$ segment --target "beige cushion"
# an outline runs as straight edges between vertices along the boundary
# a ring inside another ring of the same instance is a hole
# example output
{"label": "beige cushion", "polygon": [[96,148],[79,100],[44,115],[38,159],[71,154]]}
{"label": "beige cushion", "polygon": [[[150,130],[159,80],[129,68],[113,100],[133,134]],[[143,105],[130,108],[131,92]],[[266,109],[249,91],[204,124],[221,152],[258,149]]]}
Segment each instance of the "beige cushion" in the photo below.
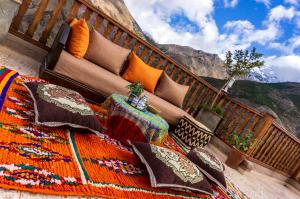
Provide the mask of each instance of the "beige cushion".
{"label": "beige cushion", "polygon": [[90,33],[90,37],[88,49],[85,58],[102,67],[106,69],[115,74],[119,75],[123,65],[127,58],[130,52],[131,51],[127,49],[122,47],[108,40],[103,36],[95,30],[93,29]]}
{"label": "beige cushion", "polygon": [[[85,59],[78,59],[74,57],[67,52],[63,50],[55,67],[54,71],[69,77],[82,83],[95,89],[105,96],[109,96],[113,93],[116,93],[124,95],[128,95],[128,89],[125,87],[130,83],[119,76],[112,73],[105,69],[100,67],[89,61]],[[188,113],[170,103],[155,95],[145,91],[145,93],[149,98],[149,103],[158,108],[161,112],[161,116],[168,122],[176,126],[178,120]]]}
{"label": "beige cushion", "polygon": [[189,89],[189,86],[182,85],[177,83],[174,81],[164,72],[161,77],[160,82],[158,86],[156,91],[156,95],[162,98],[179,107],[182,107],[184,100],[185,97]]}
{"label": "beige cushion", "polygon": [[146,91],[145,92],[149,99],[149,103],[154,106],[158,108],[161,112],[160,114],[165,120],[171,124],[176,125],[179,120],[180,119],[186,115],[188,114],[185,111],[178,107],[153,94]]}

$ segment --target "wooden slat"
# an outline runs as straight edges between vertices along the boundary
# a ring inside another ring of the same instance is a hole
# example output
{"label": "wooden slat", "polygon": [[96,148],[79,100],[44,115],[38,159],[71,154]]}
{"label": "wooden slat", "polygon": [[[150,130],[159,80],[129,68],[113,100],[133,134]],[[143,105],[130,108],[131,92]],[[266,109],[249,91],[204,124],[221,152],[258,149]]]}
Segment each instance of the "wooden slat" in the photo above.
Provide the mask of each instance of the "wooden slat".
{"label": "wooden slat", "polygon": [[274,140],[274,144],[273,144],[271,149],[272,149],[267,155],[265,158],[264,162],[269,165],[270,165],[270,164],[274,158],[277,153],[278,155],[278,153],[282,146],[283,142],[282,142],[284,137],[282,133],[281,135],[277,130],[278,133],[276,134],[277,138],[278,139]]}
{"label": "wooden slat", "polygon": [[18,31],[20,25],[22,21],[23,17],[27,10],[32,0],[23,0],[22,3],[19,8],[17,15],[15,16],[11,25],[11,29],[13,29],[17,31]]}
{"label": "wooden slat", "polygon": [[97,14],[94,26],[94,29],[98,30],[101,25],[104,19],[100,16],[98,15]]}
{"label": "wooden slat", "polygon": [[108,22],[108,23],[104,31],[104,35],[103,33],[104,37],[105,37],[110,40],[110,35],[113,30],[114,27],[113,24],[112,24]]}
{"label": "wooden slat", "polygon": [[296,153],[294,161],[289,165],[287,166],[289,167],[288,170],[290,175],[293,175],[296,171],[300,163],[299,159],[300,161],[300,150],[299,147]]}
{"label": "wooden slat", "polygon": [[270,136],[265,145],[264,150],[258,157],[259,160],[262,161],[264,160],[266,155],[270,150],[272,148],[275,141],[276,139],[277,141],[277,135],[279,134],[276,134],[277,130],[275,129],[271,132]]}
{"label": "wooden slat", "polygon": [[207,103],[208,99],[211,94],[210,90],[205,88],[204,90],[203,88],[203,92],[200,94],[199,99],[199,103],[201,104],[205,104],[210,105],[208,104]]}
{"label": "wooden slat", "polygon": [[151,66],[156,68],[156,66],[154,64],[156,61],[158,64],[157,60],[159,57],[160,56],[156,53],[152,51],[151,57],[150,55],[148,62],[146,63]]}
{"label": "wooden slat", "polygon": [[186,108],[189,108],[189,105],[190,107],[196,95],[200,90],[201,92],[201,87],[203,87],[203,85],[198,83],[194,78],[194,83],[192,84],[196,84],[195,87],[194,91],[191,93],[191,90],[189,93],[187,97],[187,99],[188,99],[186,104]]}
{"label": "wooden slat", "polygon": [[289,146],[289,141],[290,141],[285,135],[284,138],[282,142],[282,145],[279,151],[270,163],[270,167],[271,166],[275,168],[276,165],[278,161],[282,159],[282,158],[286,153],[288,149],[287,149]]}
{"label": "wooden slat", "polygon": [[250,155],[255,158],[260,155],[260,152],[262,152],[268,139],[270,138],[270,134],[274,129],[273,125],[272,127],[269,128],[267,132],[260,140],[256,140],[256,143],[253,144],[256,145],[256,149],[255,147],[254,149],[251,153]]}
{"label": "wooden slat", "polygon": [[83,18],[88,22],[93,12],[93,11],[88,8],[87,7],[83,15]]}
{"label": "wooden slat", "polygon": [[290,147],[288,152],[281,162],[279,164],[277,168],[282,169],[280,170],[284,170],[285,169],[288,162],[289,162],[290,158],[294,156],[294,152],[297,148],[296,143],[294,142],[292,142],[292,145]]}
{"label": "wooden slat", "polygon": [[152,51],[147,47],[145,47],[140,56],[141,60],[142,59],[145,63],[146,61],[145,62],[146,56],[148,56],[150,51]]}
{"label": "wooden slat", "polygon": [[131,37],[127,34],[124,41],[124,48],[129,48],[129,47],[132,37]]}
{"label": "wooden slat", "polygon": [[191,83],[189,83],[189,82],[194,80],[195,79],[189,76],[186,76],[184,80],[183,85],[189,85],[191,88]]}
{"label": "wooden slat", "polygon": [[238,129],[236,130],[239,135],[249,123],[249,122],[251,119],[252,118],[253,118],[254,113],[252,112],[248,112],[248,114],[247,118],[245,118],[244,122],[240,125]]}
{"label": "wooden slat", "polygon": [[261,118],[259,115],[256,115],[254,121],[253,121],[251,126],[249,127],[249,131],[253,131],[256,125]]}
{"label": "wooden slat", "polygon": [[227,132],[228,128],[227,130],[229,124],[231,123],[236,113],[239,108],[239,107],[240,106],[236,105],[233,110],[231,114],[230,112],[230,117],[229,115],[229,111],[227,116],[229,116],[227,119],[225,118],[223,119],[226,119],[226,121],[222,126],[221,124],[222,128],[222,129],[226,130],[226,134],[227,136]]}
{"label": "wooden slat", "polygon": [[124,32],[119,29],[118,30],[117,28],[116,33],[112,39],[113,42],[117,44],[119,44],[119,40],[120,40],[123,33]]}
{"label": "wooden slat", "polygon": [[76,17],[79,9],[81,5],[81,3],[77,2],[79,1],[74,0],[74,2],[70,10],[67,18],[66,21],[68,23],[74,18]]}
{"label": "wooden slat", "polygon": [[195,96],[194,100],[191,105],[192,109],[193,108],[195,109],[192,111],[192,115],[193,113],[194,115],[197,110],[198,105],[201,104],[201,100],[204,94],[205,95],[206,95],[208,91],[204,85],[203,86],[200,91],[200,93]]}
{"label": "wooden slat", "polygon": [[292,155],[288,160],[285,165],[286,165],[286,170],[289,170],[291,167],[292,163],[293,163],[298,160],[299,155],[297,155],[299,152],[299,148],[297,144],[295,144],[295,149],[296,150],[292,151],[291,155]]}
{"label": "wooden slat", "polygon": [[178,76],[176,80],[178,80],[175,82],[180,83],[182,78],[186,76],[184,75],[187,74],[182,71],[179,71]]}
{"label": "wooden slat", "polygon": [[58,17],[59,17],[64,6],[66,2],[66,0],[59,0],[57,5],[52,13],[52,15],[49,21],[48,21],[46,26],[43,32],[41,38],[40,36],[39,42],[43,44],[46,44],[47,40],[52,29],[54,25],[57,21]]}
{"label": "wooden slat", "polygon": [[137,54],[139,51],[141,47],[141,44],[140,43],[136,43],[134,46],[133,51]]}
{"label": "wooden slat", "polygon": [[169,76],[170,74],[170,72],[168,72],[172,69],[171,68],[173,69],[174,65],[172,63],[168,62],[164,65],[161,65],[157,68],[164,70]]}
{"label": "wooden slat", "polygon": [[30,36],[28,37],[33,37],[33,35],[36,29],[38,24],[41,20],[43,16],[44,12],[47,7],[49,0],[44,0],[42,1],[41,1],[36,12],[33,20],[29,26],[28,30],[26,31],[26,35]]}
{"label": "wooden slat", "polygon": [[170,75],[171,79],[172,78],[175,82],[177,78],[175,78],[175,76],[177,73],[179,69],[179,68],[174,65],[173,69]]}
{"label": "wooden slat", "polygon": [[239,123],[244,114],[246,110],[240,107],[240,111],[238,116],[237,116],[235,120],[234,119],[228,131],[227,132],[227,140],[231,134],[232,134]]}

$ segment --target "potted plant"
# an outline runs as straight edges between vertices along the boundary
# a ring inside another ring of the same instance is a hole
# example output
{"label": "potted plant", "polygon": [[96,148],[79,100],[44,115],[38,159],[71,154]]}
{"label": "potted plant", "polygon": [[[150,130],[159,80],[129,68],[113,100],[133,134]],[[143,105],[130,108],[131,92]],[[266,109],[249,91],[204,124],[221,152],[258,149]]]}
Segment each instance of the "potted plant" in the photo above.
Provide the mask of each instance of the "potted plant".
{"label": "potted plant", "polygon": [[205,104],[204,104],[199,112],[196,117],[196,119],[200,121],[207,127],[212,131],[214,131],[224,115],[224,109],[218,106],[215,106],[211,108],[209,105]]}
{"label": "potted plant", "polygon": [[238,135],[238,133],[234,131],[229,140],[229,142],[232,146],[233,147],[230,153],[229,154],[227,159],[225,163],[230,167],[235,169],[238,168],[241,163],[245,160],[246,156],[245,152],[247,152],[251,145],[254,143],[255,139],[253,138],[254,134],[251,130],[247,135]]}
{"label": "potted plant", "polygon": [[[225,83],[218,92],[214,98],[209,106],[205,105],[197,114],[196,119],[197,119],[213,131],[215,130],[223,115],[217,114],[213,114],[218,110],[222,108],[215,104],[219,98],[223,93],[223,91],[227,92],[230,87],[232,87],[236,79],[248,76],[253,68],[258,68],[264,65],[264,61],[260,61],[263,55],[256,52],[256,48],[253,48],[250,52],[247,50],[237,50],[233,53],[230,51],[227,52],[224,66],[227,72],[228,77],[225,81]],[[218,112],[224,113],[224,111],[220,111]]]}
{"label": "potted plant", "polygon": [[127,87],[129,90],[129,95],[128,100],[127,100],[129,104],[131,104],[135,103],[135,105],[138,103],[140,95],[141,95],[144,91],[142,84],[140,82],[136,82],[131,84],[130,83]]}

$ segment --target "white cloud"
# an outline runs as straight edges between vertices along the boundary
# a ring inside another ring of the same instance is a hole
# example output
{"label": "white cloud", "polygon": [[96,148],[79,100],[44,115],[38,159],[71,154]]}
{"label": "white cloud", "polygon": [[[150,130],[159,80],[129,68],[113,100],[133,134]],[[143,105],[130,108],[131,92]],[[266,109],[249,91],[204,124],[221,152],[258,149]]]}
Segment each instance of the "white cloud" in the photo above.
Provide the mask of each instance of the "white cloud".
{"label": "white cloud", "polygon": [[285,42],[281,43],[277,42],[271,42],[269,45],[269,47],[280,51],[285,55],[290,55],[294,54],[294,51],[300,47],[300,36],[295,36],[289,39]]}
{"label": "white cloud", "polygon": [[[224,26],[225,30],[230,30],[234,31],[231,34],[237,35],[239,39],[235,42],[240,43],[244,43],[249,45],[246,46],[249,46],[254,42],[264,45],[268,42],[275,40],[280,34],[280,33],[279,29],[277,25],[273,23],[265,23],[267,24],[265,28],[263,29],[255,29],[255,26],[250,22],[246,20],[239,20],[235,21],[228,21]],[[230,33],[227,34],[230,35]]]}
{"label": "white cloud", "polygon": [[238,4],[238,0],[224,0],[224,7],[229,8],[233,8]]}
{"label": "white cloud", "polygon": [[[191,0],[187,1],[175,0],[171,3],[167,0],[138,0],[140,1],[132,0],[125,0],[125,2],[132,14],[144,31],[149,33],[158,43],[174,43],[182,45],[187,45],[199,49],[200,45],[202,49],[211,49],[211,51],[216,52],[217,47],[212,47],[217,41],[219,36],[219,32],[216,24],[212,16],[214,9],[213,4],[213,0]],[[183,12],[190,20],[196,22],[201,31],[197,33],[193,33],[181,31],[180,32],[173,27],[170,26],[168,22],[172,14]]]}
{"label": "white cloud", "polygon": [[298,5],[299,4],[299,0],[284,0],[285,3],[288,3],[294,5]]}
{"label": "white cloud", "polygon": [[297,13],[294,8],[294,7],[287,8],[281,5],[279,5],[271,9],[270,13],[269,14],[269,20],[272,21],[279,21],[284,19],[288,19],[289,20],[293,18]]}
{"label": "white cloud", "polygon": [[258,3],[262,3],[268,8],[269,8],[271,4],[270,0],[254,0]]}
{"label": "white cloud", "polygon": [[[125,0],[126,3],[132,14],[143,30],[151,35],[156,42],[163,43],[174,43],[176,44],[190,46],[196,49],[200,49],[208,52],[220,54],[222,56],[227,50],[244,49],[249,47],[254,42],[264,44],[267,42],[275,40],[280,34],[278,26],[273,23],[268,23],[261,29],[256,29],[254,25],[250,22],[245,20],[228,21],[224,26],[225,32],[221,34],[213,18],[214,7],[213,0],[191,0],[187,1],[175,0],[171,3],[167,0]],[[199,27],[200,31],[195,33],[182,30],[178,31],[168,23],[172,14],[180,13],[180,12],[185,14],[190,20],[196,22]]]}
{"label": "white cloud", "polygon": [[274,56],[268,57],[265,59],[266,67],[271,67],[275,74],[279,82],[300,82],[300,56],[294,55],[289,55],[287,56],[282,56],[278,57]]}

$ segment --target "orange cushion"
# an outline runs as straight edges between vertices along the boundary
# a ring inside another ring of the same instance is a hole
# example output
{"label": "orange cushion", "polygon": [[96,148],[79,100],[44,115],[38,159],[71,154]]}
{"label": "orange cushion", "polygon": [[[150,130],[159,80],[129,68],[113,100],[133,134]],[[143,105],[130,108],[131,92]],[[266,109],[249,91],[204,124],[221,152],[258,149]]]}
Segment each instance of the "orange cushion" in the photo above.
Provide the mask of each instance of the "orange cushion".
{"label": "orange cushion", "polygon": [[155,88],[160,77],[163,71],[163,70],[156,69],[146,64],[133,52],[132,52],[130,56],[129,64],[128,67],[123,75],[124,79],[130,82],[135,82],[139,81],[148,92],[154,93]]}
{"label": "orange cushion", "polygon": [[85,19],[79,19],[81,20],[73,19],[71,23],[70,22],[71,29],[70,34],[68,39],[67,48],[68,52],[77,58],[83,58],[86,53],[88,48],[89,42],[89,29]]}

